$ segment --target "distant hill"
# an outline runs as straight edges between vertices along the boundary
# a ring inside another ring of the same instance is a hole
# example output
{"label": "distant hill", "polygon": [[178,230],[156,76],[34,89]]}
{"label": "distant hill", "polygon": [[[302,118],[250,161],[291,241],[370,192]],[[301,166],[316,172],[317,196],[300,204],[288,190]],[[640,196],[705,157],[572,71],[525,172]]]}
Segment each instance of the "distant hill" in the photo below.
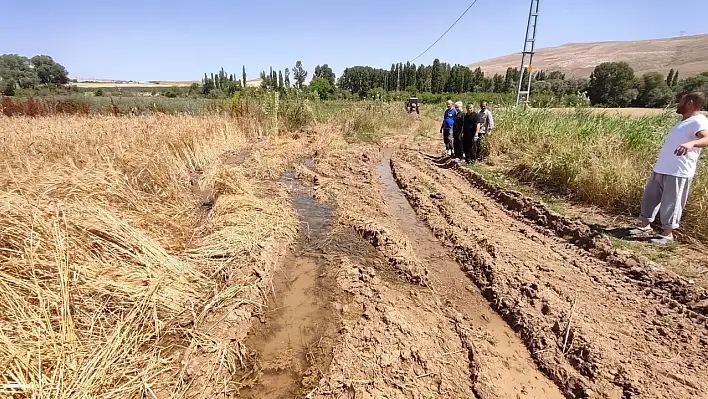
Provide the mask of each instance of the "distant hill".
{"label": "distant hill", "polygon": [[[655,71],[666,73],[672,68],[677,69],[682,77],[695,75],[702,72],[708,71],[708,34],[699,35],[638,41],[627,41],[584,43],[571,43],[556,47],[537,49],[534,57],[533,70],[558,70],[565,72],[568,76],[589,77],[595,66],[603,62],[627,61],[634,69],[639,74],[646,72]],[[504,74],[508,67],[519,67],[521,60],[521,52],[472,64],[472,68],[480,67],[487,75],[497,73]]]}

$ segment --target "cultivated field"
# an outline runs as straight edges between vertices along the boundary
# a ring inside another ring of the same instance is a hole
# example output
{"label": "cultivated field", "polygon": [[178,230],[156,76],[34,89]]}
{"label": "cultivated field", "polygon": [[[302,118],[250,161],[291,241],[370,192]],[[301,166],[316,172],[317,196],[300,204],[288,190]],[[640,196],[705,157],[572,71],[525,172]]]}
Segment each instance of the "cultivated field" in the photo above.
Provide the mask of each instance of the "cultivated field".
{"label": "cultivated field", "polygon": [[88,88],[100,88],[111,87],[120,88],[124,87],[126,88],[130,87],[151,88],[168,87],[172,86],[185,87],[189,86],[193,83],[200,83],[195,81],[168,81],[146,82],[130,82],[108,81],[99,81],[81,82],[81,81],[75,84],[77,87]]}
{"label": "cultivated field", "polygon": [[[203,115],[169,114],[0,117],[1,157],[5,172],[0,177],[0,394],[10,397],[97,398],[305,398],[382,397],[518,398],[621,397],[683,398],[708,396],[708,343],[706,290],[638,255],[615,252],[607,238],[595,235],[584,223],[562,217],[527,197],[492,186],[475,173],[442,158],[436,109],[419,116],[406,114],[400,104],[357,102],[330,105],[284,99],[278,106],[244,102],[226,112]],[[603,201],[614,210],[629,206],[661,133],[674,117],[617,118],[588,112],[499,110],[490,148],[493,163],[508,163],[509,172],[576,194],[584,202]],[[702,238],[706,230],[699,218],[705,185],[699,177],[689,211],[689,231]]]}
{"label": "cultivated field", "polygon": [[[164,88],[173,86],[182,87],[187,87],[195,83],[201,83],[198,81],[162,81],[140,82],[107,81],[79,81],[75,86],[82,88],[147,88],[145,89],[154,88]],[[247,87],[259,87],[261,83],[261,79],[247,80]]]}

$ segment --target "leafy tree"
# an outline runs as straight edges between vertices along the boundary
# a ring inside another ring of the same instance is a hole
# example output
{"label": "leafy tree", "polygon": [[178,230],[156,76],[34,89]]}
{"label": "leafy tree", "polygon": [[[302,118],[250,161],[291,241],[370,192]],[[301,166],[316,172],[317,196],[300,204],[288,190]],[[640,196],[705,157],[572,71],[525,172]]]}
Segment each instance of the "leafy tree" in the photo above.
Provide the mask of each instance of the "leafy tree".
{"label": "leafy tree", "polygon": [[708,95],[708,72],[704,72],[696,76],[686,78],[682,80],[680,84],[677,85],[677,99],[686,94],[691,92],[700,91]]}
{"label": "leafy tree", "polygon": [[319,98],[325,100],[330,98],[334,94],[335,88],[326,78],[322,77],[314,77],[308,86],[308,90],[318,94]]}
{"label": "leafy tree", "polygon": [[531,89],[534,95],[535,94],[551,95],[555,94],[553,88],[553,82],[549,81],[541,79],[542,80],[534,80],[532,83],[532,87]]}
{"label": "leafy tree", "polygon": [[284,79],[284,83],[286,88],[290,88],[291,84],[290,79],[290,72],[289,68],[285,68]]}
{"label": "leafy tree", "polygon": [[499,74],[495,74],[492,80],[493,82],[493,92],[497,93],[501,93],[505,91],[505,85],[504,78],[503,76]]}
{"label": "leafy tree", "polygon": [[475,92],[491,91],[491,87],[492,83],[491,80],[485,84],[485,76],[483,72],[479,66],[473,71],[471,72],[470,81],[466,91]]}
{"label": "leafy tree", "polygon": [[281,89],[285,87],[284,82],[283,74],[282,71],[278,71],[278,87]]}
{"label": "leafy tree", "polygon": [[614,107],[624,107],[629,105],[637,96],[638,92],[635,86],[635,78],[633,69],[625,62],[607,62],[596,66],[590,77],[590,83],[588,89],[588,96],[593,104],[601,104]]}
{"label": "leafy tree", "polygon": [[565,80],[565,74],[559,71],[552,71],[550,72],[549,72],[546,78],[546,80]]}
{"label": "leafy tree", "polygon": [[482,83],[481,87],[480,92],[487,92],[485,93],[493,92],[494,88],[494,82],[492,78],[483,76],[482,79]]}
{"label": "leafy tree", "polygon": [[299,89],[302,89],[303,85],[306,80],[308,74],[306,70],[305,71],[302,65],[302,61],[297,60],[295,66],[293,69],[293,77],[295,81],[296,85]]}
{"label": "leafy tree", "polygon": [[210,91],[207,97],[211,99],[222,99],[226,97],[225,93],[220,89],[215,89],[211,91]]}
{"label": "leafy tree", "polygon": [[195,82],[194,82],[190,85],[189,90],[189,94],[195,93],[198,92],[199,88],[199,84]]}
{"label": "leafy tree", "polygon": [[328,81],[332,87],[334,86],[336,77],[332,70],[327,63],[323,65],[317,65],[313,74],[313,78],[322,78]]}
{"label": "leafy tree", "polygon": [[215,85],[213,79],[207,76],[206,72],[202,81],[202,94],[206,96],[208,96],[211,91],[215,89]]}
{"label": "leafy tree", "polygon": [[678,70],[674,72],[673,79],[670,85],[672,87],[676,87],[678,84],[678,80],[679,74]]}
{"label": "leafy tree", "polygon": [[163,92],[163,96],[170,98],[174,98],[178,97],[181,93],[180,87],[176,86],[172,86],[168,88]]}
{"label": "leafy tree", "polygon": [[15,95],[16,87],[16,83],[14,79],[10,78],[8,79],[3,79],[0,83],[0,93],[1,93],[6,96],[13,96]]}
{"label": "leafy tree", "polygon": [[667,86],[671,87],[673,82],[674,71],[673,67],[668,73],[667,77],[665,83],[666,81]]}
{"label": "leafy tree", "polygon": [[513,68],[509,67],[506,71],[504,78],[503,88],[500,92],[514,92],[517,87],[519,80],[521,77],[521,73],[518,68]]}
{"label": "leafy tree", "polygon": [[14,82],[15,86],[18,85],[22,88],[32,88],[39,84],[40,82],[39,78],[33,68],[29,59],[15,54],[5,54],[0,56],[0,78]]}
{"label": "leafy tree", "polygon": [[431,77],[431,93],[440,93],[443,91],[445,84],[443,77],[443,68],[441,64],[439,59],[436,58],[432,64]]}
{"label": "leafy tree", "polygon": [[[663,107],[667,105],[673,100],[674,94],[673,92],[667,83],[668,76],[666,80],[659,72],[651,72],[643,75],[638,86],[638,95],[635,101],[635,105],[642,107],[650,107],[654,108]],[[673,81],[673,73],[670,73],[671,80]]]}
{"label": "leafy tree", "polygon": [[37,55],[30,59],[31,64],[41,83],[44,84],[54,84],[61,85],[69,83],[68,73],[64,66],[56,62],[49,55]]}
{"label": "leafy tree", "polygon": [[105,96],[102,88],[99,88],[94,91],[94,96],[99,97]]}
{"label": "leafy tree", "polygon": [[245,89],[247,86],[247,76],[245,66],[244,64],[242,67],[242,84]]}

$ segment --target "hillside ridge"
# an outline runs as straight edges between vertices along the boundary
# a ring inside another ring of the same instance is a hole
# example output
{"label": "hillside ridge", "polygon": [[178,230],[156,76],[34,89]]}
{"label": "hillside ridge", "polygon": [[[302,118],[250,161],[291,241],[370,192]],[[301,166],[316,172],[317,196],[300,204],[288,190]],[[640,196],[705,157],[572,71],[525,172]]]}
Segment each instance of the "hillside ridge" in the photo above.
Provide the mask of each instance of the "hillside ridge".
{"label": "hillside ridge", "polygon": [[[535,70],[559,70],[570,76],[588,77],[596,65],[603,62],[618,61],[626,61],[640,74],[653,71],[665,73],[672,69],[678,70],[682,77],[691,76],[708,70],[708,34],[630,41],[612,41],[581,43],[567,43],[559,46],[536,49],[533,65]],[[471,68],[481,67],[486,74],[504,73],[508,67],[518,67],[521,59],[521,52],[511,54],[470,64]]]}

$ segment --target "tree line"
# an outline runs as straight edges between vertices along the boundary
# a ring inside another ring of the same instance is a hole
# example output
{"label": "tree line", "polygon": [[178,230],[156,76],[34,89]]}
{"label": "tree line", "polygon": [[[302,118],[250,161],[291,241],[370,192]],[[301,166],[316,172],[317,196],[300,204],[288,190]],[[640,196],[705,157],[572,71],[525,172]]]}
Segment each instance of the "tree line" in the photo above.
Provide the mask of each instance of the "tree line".
{"label": "tree line", "polygon": [[[310,83],[306,84],[309,73],[300,61],[296,61],[292,69],[276,70],[272,69],[260,72],[261,88],[280,90],[304,90],[321,99],[347,98],[351,96],[383,98],[386,92],[420,95],[430,93],[436,95],[470,93],[515,93],[521,77],[524,88],[531,81],[532,95],[550,99],[586,95],[591,104],[615,107],[661,107],[670,104],[683,94],[692,91],[703,91],[708,93],[708,71],[693,77],[680,78],[679,71],[671,69],[666,76],[657,72],[649,72],[638,76],[627,62],[608,62],[597,65],[588,78],[568,77],[562,72],[541,70],[530,72],[516,68],[507,68],[504,74],[487,75],[479,68],[474,69],[458,64],[453,65],[435,59],[431,65],[418,65],[409,62],[392,64],[390,69],[356,66],[346,68],[338,80],[329,64],[316,65]],[[16,88],[33,89],[42,86],[63,85],[69,82],[67,69],[47,55],[39,55],[29,58],[14,54],[0,55],[0,92],[5,95],[14,95]],[[239,73],[229,73],[222,68],[215,73],[205,73],[200,84],[195,83],[185,92],[178,88],[167,88],[162,94],[168,97],[175,97],[184,95],[220,98],[231,96],[246,87],[247,77],[245,65]]]}
{"label": "tree line", "polygon": [[523,77],[522,86],[526,87],[530,77],[532,94],[560,97],[586,94],[593,105],[603,105],[613,107],[660,107],[671,104],[679,95],[698,90],[708,93],[708,72],[679,80],[679,72],[672,69],[666,76],[656,72],[650,72],[636,77],[634,70],[625,62],[606,62],[595,67],[589,78],[566,77],[563,72],[539,70],[532,73],[518,68],[508,68],[504,74],[485,75],[481,68],[472,69],[463,65],[450,65],[437,59],[430,65],[417,65],[409,63],[393,64],[390,70],[365,66],[357,66],[346,68],[337,83],[339,88],[364,97],[372,95],[380,90],[393,91],[405,91],[411,94],[426,93],[514,93],[518,89],[519,79]]}
{"label": "tree line", "polygon": [[33,89],[41,85],[62,85],[69,82],[68,73],[65,67],[54,61],[49,55],[37,55],[29,58],[15,54],[2,54],[0,57],[0,92],[5,95],[14,95],[17,88],[28,89]]}

